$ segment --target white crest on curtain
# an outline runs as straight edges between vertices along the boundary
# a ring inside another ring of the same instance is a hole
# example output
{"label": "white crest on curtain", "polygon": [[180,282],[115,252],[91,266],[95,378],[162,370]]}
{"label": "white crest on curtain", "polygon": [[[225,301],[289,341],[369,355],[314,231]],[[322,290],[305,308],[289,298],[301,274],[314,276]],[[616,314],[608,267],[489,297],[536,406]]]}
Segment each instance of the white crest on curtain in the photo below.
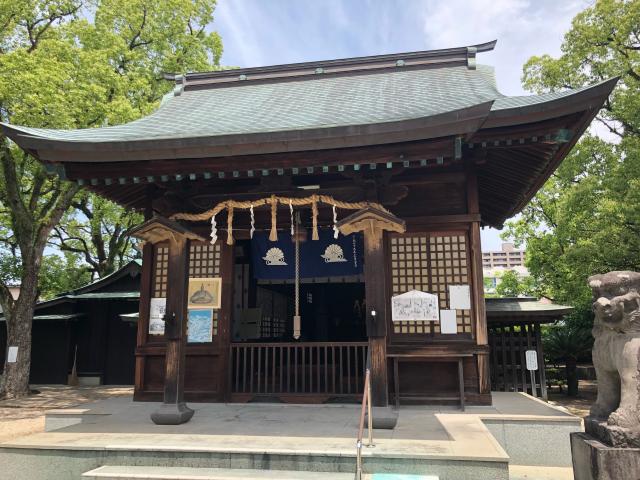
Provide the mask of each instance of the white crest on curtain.
{"label": "white crest on curtain", "polygon": [[337,239],[339,235],[339,230],[337,226],[337,213],[336,206],[334,203],[333,208],[333,223],[334,239]]}
{"label": "white crest on curtain", "polygon": [[211,219],[211,235],[210,233],[211,240],[210,242],[212,245],[216,243],[218,238],[217,236],[217,232],[215,216],[214,214]]}
{"label": "white crest on curtain", "polygon": [[253,204],[251,204],[250,209],[251,228],[250,231],[250,237],[252,240],[255,230],[255,225],[254,208]]}

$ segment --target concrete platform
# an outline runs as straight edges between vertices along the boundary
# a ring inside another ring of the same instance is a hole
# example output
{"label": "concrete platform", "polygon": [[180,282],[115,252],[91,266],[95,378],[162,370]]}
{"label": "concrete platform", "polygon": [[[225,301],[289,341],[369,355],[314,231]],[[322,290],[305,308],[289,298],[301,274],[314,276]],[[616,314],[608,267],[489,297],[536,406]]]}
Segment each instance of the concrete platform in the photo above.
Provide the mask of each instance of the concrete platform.
{"label": "concrete platform", "polygon": [[[102,466],[138,466],[194,468],[218,468],[315,472],[353,473],[355,468],[355,441],[359,410],[357,405],[210,404],[189,404],[196,412],[190,423],[173,426],[155,426],[148,417],[158,404],[134,402],[120,397],[82,406],[88,414],[74,425],[61,421],[62,412],[55,412],[55,420],[62,428],[17,439],[0,444],[0,470],[10,478],[35,480],[49,478],[79,478],[81,474]],[[374,435],[375,448],[363,448],[365,474],[393,473],[438,476],[440,480],[508,480],[509,463],[565,467],[571,465],[569,432],[581,430],[581,419],[523,394],[495,393],[493,407],[470,407],[463,413],[454,408],[417,406],[400,408],[398,426],[393,430],[375,430]],[[69,417],[83,417],[76,408]]]}

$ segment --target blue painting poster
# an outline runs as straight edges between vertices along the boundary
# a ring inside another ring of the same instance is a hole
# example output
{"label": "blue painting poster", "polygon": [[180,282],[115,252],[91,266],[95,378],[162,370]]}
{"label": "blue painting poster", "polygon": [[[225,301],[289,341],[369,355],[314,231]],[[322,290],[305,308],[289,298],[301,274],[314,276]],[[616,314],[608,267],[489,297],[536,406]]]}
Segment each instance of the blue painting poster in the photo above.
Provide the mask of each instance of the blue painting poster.
{"label": "blue painting poster", "polygon": [[188,343],[206,343],[212,341],[213,313],[213,309],[188,309],[188,316],[187,339]]}

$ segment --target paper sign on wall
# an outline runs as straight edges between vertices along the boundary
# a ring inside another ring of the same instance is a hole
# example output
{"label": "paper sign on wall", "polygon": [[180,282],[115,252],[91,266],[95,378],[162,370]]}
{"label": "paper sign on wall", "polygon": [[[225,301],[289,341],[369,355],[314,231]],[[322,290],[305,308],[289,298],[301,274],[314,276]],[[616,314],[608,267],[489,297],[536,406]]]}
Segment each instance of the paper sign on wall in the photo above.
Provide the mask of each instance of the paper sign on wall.
{"label": "paper sign on wall", "polygon": [[9,346],[8,350],[7,359],[7,363],[14,363],[17,361],[18,347],[16,346]]}
{"label": "paper sign on wall", "polygon": [[392,297],[392,321],[439,321],[439,316],[438,295],[412,290],[411,291]]}
{"label": "paper sign on wall", "polygon": [[467,310],[471,308],[470,289],[469,285],[449,285],[449,304],[450,309]]}
{"label": "paper sign on wall", "polygon": [[165,325],[164,318],[166,307],[166,298],[151,298],[150,303],[149,326],[149,335],[164,335]]}
{"label": "paper sign on wall", "polygon": [[440,310],[440,330],[441,334],[457,334],[457,325],[456,310]]}

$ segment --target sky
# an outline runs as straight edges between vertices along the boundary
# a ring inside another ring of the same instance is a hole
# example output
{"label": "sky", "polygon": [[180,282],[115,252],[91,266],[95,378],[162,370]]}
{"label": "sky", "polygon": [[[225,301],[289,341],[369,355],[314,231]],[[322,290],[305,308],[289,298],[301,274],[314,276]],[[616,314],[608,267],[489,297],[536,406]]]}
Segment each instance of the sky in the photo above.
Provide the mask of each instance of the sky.
{"label": "sky", "polygon": [[[306,0],[218,0],[213,28],[221,34],[224,48],[222,64],[226,66],[248,67],[463,46],[499,40],[493,52],[479,54],[477,62],[494,66],[499,89],[506,95],[525,95],[521,85],[522,65],[533,55],[558,55],[564,34],[570,27],[572,18],[593,2],[584,0]],[[486,228],[482,233],[483,250],[499,250],[501,241],[497,230]]]}

